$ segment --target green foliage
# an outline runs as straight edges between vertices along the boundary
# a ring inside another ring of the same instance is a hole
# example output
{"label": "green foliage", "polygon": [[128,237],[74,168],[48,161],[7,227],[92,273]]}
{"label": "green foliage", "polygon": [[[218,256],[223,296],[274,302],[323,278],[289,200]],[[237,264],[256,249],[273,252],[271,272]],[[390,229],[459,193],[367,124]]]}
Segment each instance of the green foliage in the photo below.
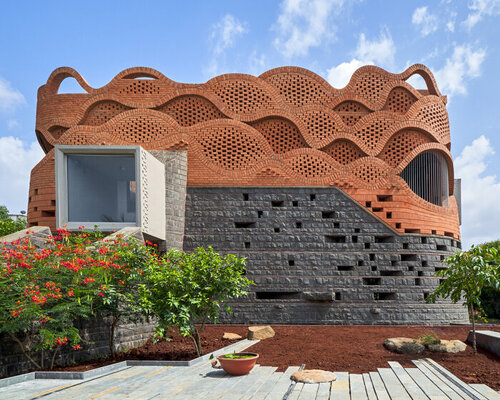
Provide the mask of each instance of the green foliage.
{"label": "green foliage", "polygon": [[10,216],[8,219],[2,220],[0,216],[0,237],[5,236],[10,234],[21,230],[26,229],[27,225],[26,221],[23,219],[18,218],[15,220],[10,219]]}
{"label": "green foliage", "polygon": [[418,341],[424,345],[425,346],[427,346],[435,344],[439,344],[440,342],[439,336],[436,333],[432,332],[430,333],[428,333],[419,337],[418,336]]}
{"label": "green foliage", "polygon": [[455,303],[464,300],[463,305],[481,307],[480,296],[481,292],[485,286],[493,287],[498,290],[500,289],[498,257],[498,251],[492,247],[473,246],[469,251],[463,252],[458,252],[444,261],[449,267],[445,269],[437,271],[434,275],[445,278],[434,292],[428,296],[427,301],[431,302],[435,302],[438,297],[449,298]]}
{"label": "green foliage", "polygon": [[0,208],[0,237],[25,229],[27,225],[24,219],[17,218],[16,220],[12,220],[9,215],[9,211],[8,211],[7,207],[2,205]]}
{"label": "green foliage", "polygon": [[0,221],[5,221],[10,219],[9,214],[9,212],[6,206],[2,205],[0,207]]}
{"label": "green foliage", "polygon": [[193,252],[188,254],[173,249],[165,255],[159,263],[151,264],[146,275],[147,282],[143,287],[143,297],[146,304],[157,318],[157,337],[164,337],[169,328],[176,325],[182,335],[192,337],[197,353],[202,354],[200,339],[200,334],[205,324],[209,320],[217,322],[221,306],[230,313],[230,308],[226,301],[246,294],[245,288],[254,283],[244,277],[246,263],[244,258],[239,258],[234,255],[227,255],[223,257],[210,248],[198,248]]}
{"label": "green foliage", "polygon": [[74,235],[67,231],[60,230],[57,235],[50,239],[47,248],[41,249],[34,247],[28,237],[0,248],[0,333],[6,333],[21,346],[24,353],[36,367],[41,367],[30,354],[42,350],[52,350],[54,355],[62,346],[69,345],[76,349],[80,348],[81,337],[75,323],[80,318],[87,318],[91,316],[108,316],[120,318],[128,317],[132,312],[138,312],[138,294],[139,281],[148,262],[156,259],[143,244],[126,242],[119,238],[111,243],[100,240],[97,246],[90,246],[96,238],[103,237],[99,232],[84,232]]}
{"label": "green foliage", "polygon": [[237,353],[230,353],[222,356],[222,358],[229,359],[245,359],[257,357],[254,355],[245,354]]}
{"label": "green foliage", "polygon": [[481,310],[481,296],[482,292],[485,287],[491,287],[496,290],[500,290],[500,280],[499,251],[493,246],[472,246],[471,250],[464,252],[458,252],[444,261],[448,266],[448,268],[436,272],[435,275],[444,278],[438,287],[427,299],[428,302],[435,302],[438,297],[447,298],[451,299],[454,303],[461,302],[468,307],[471,317],[473,327],[474,339],[473,343],[474,349],[474,353],[476,353],[475,335],[475,314],[474,310]]}

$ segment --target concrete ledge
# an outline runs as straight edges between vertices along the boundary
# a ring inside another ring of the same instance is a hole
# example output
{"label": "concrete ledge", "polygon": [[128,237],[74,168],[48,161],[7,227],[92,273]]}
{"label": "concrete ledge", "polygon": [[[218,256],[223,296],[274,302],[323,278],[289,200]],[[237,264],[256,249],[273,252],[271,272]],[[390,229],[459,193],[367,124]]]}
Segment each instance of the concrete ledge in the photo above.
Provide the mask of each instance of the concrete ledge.
{"label": "concrete ledge", "polygon": [[[482,348],[491,352],[499,357],[500,357],[500,332],[498,332],[487,330],[480,330],[476,332],[476,342],[478,347]],[[467,340],[470,343],[472,343],[472,337],[474,332],[470,331]]]}
{"label": "concrete ledge", "polygon": [[188,367],[210,359],[211,355],[215,356],[234,351],[241,351],[259,342],[259,340],[252,340],[244,339],[230,345],[189,361],[137,360],[129,360],[120,362],[83,372],[71,371],[38,371],[7,378],[0,379],[0,388],[28,381],[40,379],[55,379],[78,380],[83,380],[95,378],[103,376],[125,369],[135,366],[161,366]]}

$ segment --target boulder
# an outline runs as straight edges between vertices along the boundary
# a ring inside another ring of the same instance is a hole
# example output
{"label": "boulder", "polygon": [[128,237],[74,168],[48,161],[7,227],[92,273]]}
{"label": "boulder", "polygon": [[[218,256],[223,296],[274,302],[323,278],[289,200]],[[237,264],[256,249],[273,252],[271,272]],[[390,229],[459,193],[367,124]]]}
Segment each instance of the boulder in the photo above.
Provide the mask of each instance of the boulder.
{"label": "boulder", "polygon": [[459,340],[441,340],[440,343],[432,344],[427,346],[429,350],[435,352],[456,353],[461,352],[466,350],[467,346],[466,344]]}
{"label": "boulder", "polygon": [[334,373],[327,371],[314,369],[312,370],[306,370],[298,371],[291,375],[291,379],[297,382],[310,383],[312,384],[317,383],[325,383],[330,382],[336,380],[336,377]]}
{"label": "boulder", "polygon": [[239,340],[243,337],[235,333],[225,332],[224,331],[222,339],[229,340]]}
{"label": "boulder", "polygon": [[275,333],[271,326],[250,326],[248,329],[248,336],[247,336],[249,340],[260,340],[270,338],[275,336]]}
{"label": "boulder", "polygon": [[388,350],[402,354],[418,354],[424,351],[425,346],[418,342],[416,339],[400,337],[395,338],[389,338],[384,341],[384,345]]}

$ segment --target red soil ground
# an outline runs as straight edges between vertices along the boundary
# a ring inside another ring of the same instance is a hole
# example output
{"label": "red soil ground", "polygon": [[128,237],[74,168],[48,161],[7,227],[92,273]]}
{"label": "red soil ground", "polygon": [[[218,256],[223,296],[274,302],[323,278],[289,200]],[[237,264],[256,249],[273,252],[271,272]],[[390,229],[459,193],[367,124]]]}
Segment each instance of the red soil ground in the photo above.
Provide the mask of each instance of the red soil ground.
{"label": "red soil ground", "polygon": [[[441,339],[457,339],[465,342],[469,331],[469,327],[455,326],[309,326],[273,326],[277,336],[261,341],[247,350],[260,353],[259,365],[278,366],[281,371],[288,366],[305,364],[308,369],[317,368],[332,371],[346,371],[352,373],[365,373],[388,367],[387,361],[397,361],[405,367],[415,367],[410,361],[421,358],[431,358],[467,383],[483,383],[496,390],[500,390],[500,358],[479,348],[477,356],[473,356],[472,347],[468,346],[465,352],[453,354],[424,352],[418,355],[407,355],[392,353],[383,347],[383,340],[390,337],[409,337],[414,338],[431,333],[435,334]],[[500,332],[500,326],[488,326],[481,328]]]}
{"label": "red soil ground", "polygon": [[[390,337],[416,337],[431,333],[442,339],[458,339],[465,342],[470,327],[455,326],[276,326],[272,325],[277,335],[273,338],[263,340],[247,350],[260,353],[259,365],[277,366],[281,372],[289,366],[299,366],[305,362],[307,369],[318,368],[333,371],[346,371],[352,373],[364,373],[388,367],[387,361],[397,361],[405,367],[414,367],[410,360],[429,357],[436,361],[465,382],[486,384],[496,390],[500,390],[500,358],[479,348],[477,356],[473,357],[471,345],[465,352],[455,354],[433,353],[427,351],[418,355],[403,355],[390,352],[383,347],[383,340]],[[182,360],[189,360],[197,357],[191,340],[174,334],[172,341],[153,344],[151,340],[142,347],[118,354],[115,358],[58,369],[63,370],[83,371],[112,363],[129,359]],[[202,335],[203,349],[207,353],[235,342],[222,339],[223,332],[233,332],[245,337],[248,329],[244,326],[220,326],[206,326]],[[500,332],[500,326],[489,326],[481,328]]]}

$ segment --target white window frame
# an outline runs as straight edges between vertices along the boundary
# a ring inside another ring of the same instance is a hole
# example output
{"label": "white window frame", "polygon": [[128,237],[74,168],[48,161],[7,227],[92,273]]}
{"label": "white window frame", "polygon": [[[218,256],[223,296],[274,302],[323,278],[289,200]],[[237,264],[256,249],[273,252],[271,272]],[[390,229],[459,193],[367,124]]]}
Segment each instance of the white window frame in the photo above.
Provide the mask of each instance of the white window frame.
{"label": "white window frame", "polygon": [[[112,231],[121,229],[125,227],[142,227],[141,214],[141,193],[140,146],[120,146],[116,145],[104,146],[85,146],[55,145],[55,167],[56,189],[56,226],[59,228],[65,227],[69,230],[78,230],[79,227],[83,226],[87,229],[93,229],[95,225],[100,231]],[[68,221],[68,193],[67,170],[67,155],[133,155],[135,163],[136,195],[136,222],[105,222],[83,221]]]}

